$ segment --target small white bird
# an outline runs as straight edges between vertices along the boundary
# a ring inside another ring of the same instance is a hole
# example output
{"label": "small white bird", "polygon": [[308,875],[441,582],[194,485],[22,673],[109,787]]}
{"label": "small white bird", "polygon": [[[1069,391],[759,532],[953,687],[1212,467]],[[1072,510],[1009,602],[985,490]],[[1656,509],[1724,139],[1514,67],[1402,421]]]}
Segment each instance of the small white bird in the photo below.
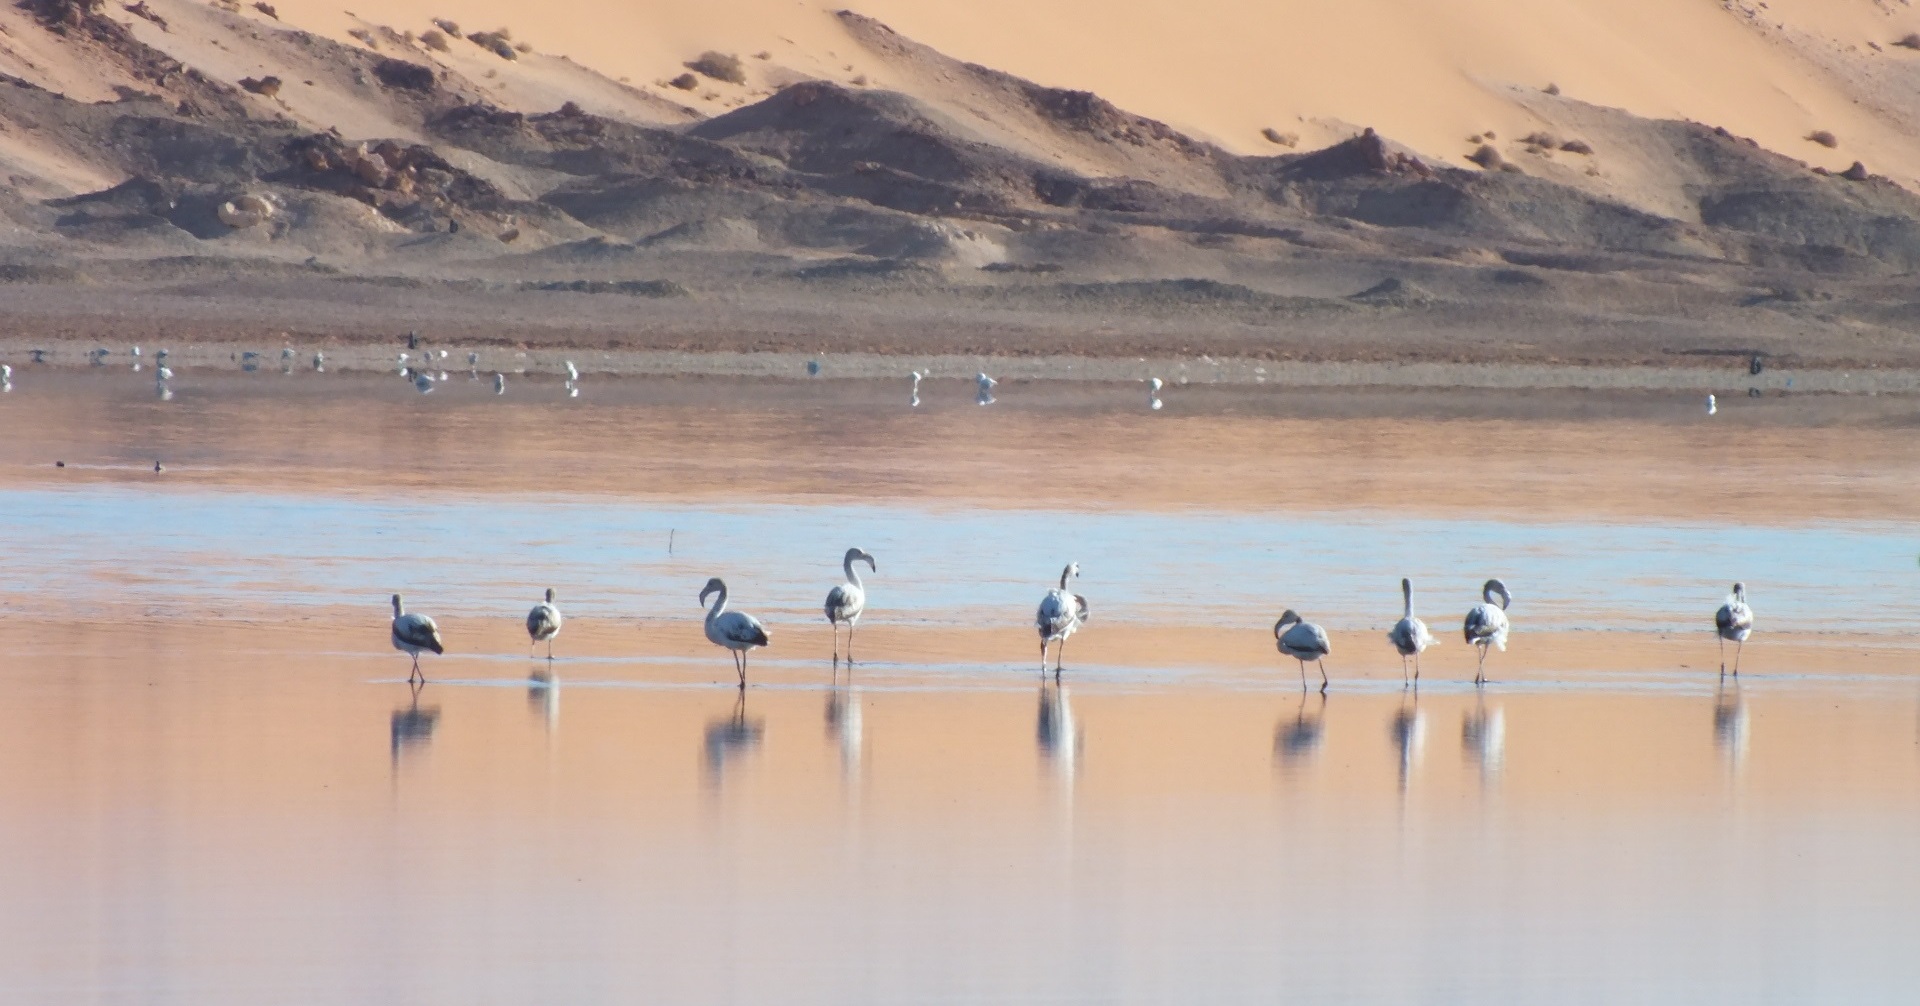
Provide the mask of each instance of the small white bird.
{"label": "small white bird", "polygon": [[503,395],[506,388],[506,380],[503,373],[496,372],[494,376],[494,389],[496,395]]}
{"label": "small white bird", "polygon": [[12,388],[11,378],[12,374],[12,369],[10,365],[0,365],[0,393],[10,392]]}
{"label": "small white bird", "polygon": [[920,370],[909,371],[912,381],[910,407],[917,408],[920,404],[919,390],[921,381],[925,378],[926,374]]}
{"label": "small white bird", "polygon": [[164,365],[159,365],[156,370],[156,382],[163,383],[169,381],[173,378],[174,373],[171,368]]}
{"label": "small white bird", "polygon": [[1040,640],[1041,674],[1045,675],[1045,666],[1048,644],[1057,641],[1055,676],[1059,677],[1063,660],[1065,641],[1087,621],[1090,613],[1086,599],[1082,596],[1068,593],[1068,582],[1080,576],[1078,565],[1075,561],[1064,568],[1057,588],[1048,591],[1037,609],[1036,626]]}
{"label": "small white bird", "polygon": [[402,376],[408,376],[410,371],[407,365],[410,355],[404,352],[400,352],[397,358],[397,372]]}
{"label": "small white bird", "polygon": [[1323,677],[1322,692],[1327,690],[1328,680],[1324,667],[1324,658],[1330,654],[1330,641],[1324,629],[1317,624],[1306,621],[1296,612],[1288,608],[1274,625],[1274,634],[1278,651],[1299,661],[1303,690],[1307,687],[1304,665],[1307,660],[1314,660]]}
{"label": "small white bird", "polygon": [[1731,593],[1715,615],[1715,624],[1720,647],[1721,663],[1721,674],[1725,676],[1724,643],[1730,640],[1736,642],[1736,657],[1733,674],[1737,677],[1740,656],[1744,643],[1751,634],[1754,622],[1754,615],[1747,602],[1743,583],[1734,583]]}
{"label": "small white bird", "polygon": [[391,599],[394,615],[391,627],[391,640],[394,648],[412,655],[413,665],[409,683],[417,677],[424,683],[425,677],[418,666],[421,652],[430,651],[438,655],[444,653],[444,647],[435,622],[430,616],[405,612],[402,595],[395,593]]}
{"label": "small white bird", "polygon": [[705,619],[704,631],[710,641],[731,651],[739,678],[739,687],[744,690],[746,683],[747,654],[752,648],[770,645],[770,637],[759,620],[747,613],[727,610],[728,588],[719,577],[709,579],[699,596],[699,601],[705,605],[708,595],[716,595],[715,600]]}
{"label": "small white bird", "polygon": [[534,645],[542,641],[548,644],[547,660],[552,661],[552,640],[560,632],[564,622],[564,618],[555,603],[556,596],[553,588],[547,588],[545,593],[543,602],[535,605],[530,611],[526,620],[526,625],[530,638],[530,658]]}
{"label": "small white bird", "polygon": [[826,598],[824,610],[834,633],[834,662],[837,667],[839,656],[838,624],[846,623],[849,627],[846,651],[848,665],[852,666],[851,647],[854,630],[864,609],[866,597],[862,580],[854,567],[855,561],[865,561],[873,572],[877,572],[877,564],[872,555],[859,548],[849,548],[843,558],[843,571],[847,581],[831,589]]}
{"label": "small white bird", "polygon": [[579,372],[572,360],[566,360],[565,365],[568,376],[569,382],[577,382],[580,378]]}
{"label": "small white bird", "polygon": [[1154,377],[1148,379],[1149,391],[1149,407],[1154,411],[1162,410],[1163,404],[1158,396],[1164,385],[1160,378]]}
{"label": "small white bird", "polygon": [[976,403],[983,406],[993,404],[995,400],[992,389],[997,385],[998,381],[988,376],[983,371],[976,375],[977,392]]}
{"label": "small white bird", "polygon": [[325,359],[323,353],[315,352],[312,362],[312,367],[315,372],[325,372]]}
{"label": "small white bird", "polygon": [[[1506,611],[1511,602],[1511,594],[1500,579],[1490,579],[1483,585],[1482,602],[1471,607],[1463,623],[1463,634],[1466,642],[1478,648],[1478,663],[1475,684],[1485,684],[1484,663],[1490,646],[1505,652],[1510,626]],[[1499,599],[1496,607],[1495,596]]]}
{"label": "small white bird", "polygon": [[1708,415],[1715,415],[1717,411],[1716,397],[1712,394],[1708,394],[1706,401],[1706,411]]}
{"label": "small white bird", "polygon": [[1388,640],[1403,658],[1403,684],[1406,680],[1407,663],[1410,656],[1413,660],[1413,683],[1418,684],[1420,671],[1419,655],[1435,642],[1426,624],[1415,615],[1411,597],[1410,580],[1403,578],[1402,585],[1404,607],[1403,616],[1393,627],[1387,635]]}

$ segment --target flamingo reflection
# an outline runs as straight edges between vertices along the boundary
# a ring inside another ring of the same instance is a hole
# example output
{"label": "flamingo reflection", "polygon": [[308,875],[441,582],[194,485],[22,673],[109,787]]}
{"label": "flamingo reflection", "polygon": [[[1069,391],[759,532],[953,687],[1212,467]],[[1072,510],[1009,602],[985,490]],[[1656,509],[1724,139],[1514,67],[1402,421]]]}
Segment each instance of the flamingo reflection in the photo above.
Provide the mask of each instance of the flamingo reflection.
{"label": "flamingo reflection", "polygon": [[544,666],[531,671],[527,685],[527,699],[529,710],[542,719],[549,737],[557,730],[560,707],[560,680],[556,673]]}
{"label": "flamingo reflection", "polygon": [[1071,782],[1076,772],[1083,741],[1071,706],[1067,688],[1062,684],[1049,684],[1043,679],[1040,691],[1036,733],[1038,745],[1053,769],[1064,781]]}
{"label": "flamingo reflection", "polygon": [[1741,769],[1747,751],[1749,717],[1737,678],[1736,678],[1730,688],[1724,679],[1716,690],[1713,720],[1716,746],[1731,772],[1736,773]]}
{"label": "flamingo reflection", "polygon": [[849,779],[859,776],[863,738],[863,720],[859,689],[853,686],[850,678],[844,685],[837,680],[829,691],[825,711],[825,719],[828,738],[836,743],[840,754],[843,773]]}
{"label": "flamingo reflection", "polygon": [[1462,747],[1467,760],[1477,767],[1483,784],[1497,779],[1503,767],[1504,759],[1504,720],[1503,709],[1497,706],[1490,710],[1485,707],[1484,696],[1476,704],[1475,708],[1464,715],[1462,725]]}
{"label": "flamingo reflection", "polygon": [[1424,742],[1425,726],[1424,716],[1418,708],[1418,692],[1413,692],[1410,699],[1403,697],[1401,705],[1396,711],[1390,723],[1390,735],[1398,753],[1398,780],[1400,792],[1406,794],[1412,773],[1420,761]]}
{"label": "flamingo reflection", "polygon": [[764,735],[764,723],[760,720],[749,720],[747,716],[745,691],[737,694],[730,717],[710,721],[705,730],[703,747],[709,784],[718,784],[729,762],[757,748]]}
{"label": "flamingo reflection", "polygon": [[1326,693],[1320,693],[1314,714],[1309,717],[1307,708],[1310,701],[1308,693],[1303,691],[1295,717],[1290,721],[1283,718],[1276,730],[1274,746],[1275,757],[1282,767],[1290,769],[1302,766],[1316,754],[1323,740]]}
{"label": "flamingo reflection", "polygon": [[405,749],[427,746],[439,721],[440,711],[439,706],[430,706],[423,709],[420,705],[420,695],[425,682],[419,681],[411,684],[411,696],[409,704],[394,710],[390,718],[390,756],[396,770]]}

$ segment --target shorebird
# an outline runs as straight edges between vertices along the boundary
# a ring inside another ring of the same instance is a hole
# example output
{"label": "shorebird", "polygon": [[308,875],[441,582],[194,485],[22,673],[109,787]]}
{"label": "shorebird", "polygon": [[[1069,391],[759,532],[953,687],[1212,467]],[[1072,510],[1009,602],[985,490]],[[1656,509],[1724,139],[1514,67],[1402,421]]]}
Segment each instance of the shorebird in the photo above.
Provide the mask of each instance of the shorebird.
{"label": "shorebird", "polygon": [[312,367],[315,372],[325,372],[325,359],[323,353],[316,351],[312,361]]}
{"label": "shorebird", "polygon": [[561,630],[564,620],[562,614],[555,604],[555,591],[551,588],[546,588],[544,601],[534,606],[527,616],[526,625],[530,638],[530,659],[535,644],[544,640],[548,645],[548,660],[552,661],[552,640]]}
{"label": "shorebird", "polygon": [[258,371],[261,354],[255,351],[246,351],[241,354],[240,365],[244,372],[252,373]]}
{"label": "shorebird", "polygon": [[699,600],[703,605],[710,594],[717,595],[705,619],[704,631],[710,641],[731,651],[739,678],[739,687],[745,690],[747,654],[751,648],[770,645],[770,638],[760,621],[748,613],[726,610],[729,589],[719,577],[709,579],[699,596]]}
{"label": "shorebird", "polygon": [[159,364],[155,372],[156,376],[156,382],[163,384],[173,378],[174,374],[171,368],[163,364]]}
{"label": "shorebird", "polygon": [[12,388],[11,378],[12,374],[12,369],[10,365],[0,365],[0,393],[10,392]]}
{"label": "shorebird", "polygon": [[403,352],[398,354],[397,361],[397,373],[401,376],[408,376],[411,372],[407,365],[410,358],[410,354]]}
{"label": "shorebird", "polygon": [[565,368],[568,374],[568,384],[579,382],[580,375],[575,364],[570,359],[565,362]]}
{"label": "shorebird", "polygon": [[1706,411],[1709,416],[1717,414],[1717,410],[1716,397],[1712,394],[1708,394],[1706,401]]}
{"label": "shorebird", "polygon": [[877,572],[877,564],[872,555],[859,548],[849,548],[843,557],[843,571],[848,581],[831,589],[826,598],[824,610],[834,633],[834,663],[838,665],[839,655],[838,624],[845,623],[849,627],[847,643],[847,662],[851,667],[851,643],[857,622],[863,612],[866,598],[863,582],[854,567],[855,561],[865,561],[873,572]]}
{"label": "shorebird", "polygon": [[478,374],[477,367],[479,355],[476,351],[470,351],[468,355],[468,361],[470,369],[470,380],[478,380]]}
{"label": "shorebird", "polygon": [[[1484,664],[1490,645],[1504,652],[1510,628],[1509,621],[1505,613],[1511,602],[1510,592],[1500,579],[1490,579],[1483,585],[1482,602],[1471,607],[1463,621],[1463,635],[1466,642],[1478,648],[1478,663],[1475,684],[1485,683]],[[1496,595],[1500,601],[1494,604]]]}
{"label": "shorebird", "polygon": [[808,361],[806,368],[809,376],[817,377],[821,370],[821,363],[816,359]]}
{"label": "shorebird", "polygon": [[1278,651],[1299,661],[1303,691],[1308,687],[1304,667],[1306,660],[1314,660],[1323,677],[1322,693],[1328,688],[1328,680],[1324,667],[1324,658],[1330,654],[1330,642],[1324,629],[1315,623],[1307,622],[1295,611],[1288,608],[1274,625],[1274,634]]}
{"label": "shorebird", "polygon": [[295,355],[295,351],[290,347],[285,347],[281,355],[282,368],[283,374],[290,375],[293,371]]}
{"label": "shorebird", "polygon": [[1721,674],[1725,676],[1724,643],[1730,640],[1736,642],[1736,657],[1733,674],[1737,677],[1740,655],[1745,641],[1753,630],[1754,615],[1746,600],[1744,583],[1734,583],[1731,593],[1715,615],[1715,624],[1720,647],[1721,663]]}
{"label": "shorebird", "polygon": [[983,406],[993,404],[995,400],[992,390],[998,382],[981,371],[976,376],[977,392],[976,403]]}
{"label": "shorebird", "polygon": [[1149,392],[1149,408],[1156,411],[1162,409],[1163,405],[1158,396],[1164,385],[1163,381],[1158,377],[1148,378]]}
{"label": "shorebird", "polygon": [[415,374],[412,382],[417,391],[423,394],[433,392],[435,380],[432,375],[424,371]]}
{"label": "shorebird", "polygon": [[917,408],[920,404],[919,389],[921,381],[925,378],[926,374],[921,371],[915,370],[910,372],[912,383],[910,403],[910,407]]}
{"label": "shorebird", "polygon": [[503,395],[506,388],[506,380],[503,373],[496,372],[494,376],[494,390],[496,395]]}
{"label": "shorebird", "polygon": [[391,626],[391,641],[394,648],[412,655],[413,664],[409,682],[417,678],[424,683],[425,677],[419,666],[419,656],[424,651],[430,651],[438,655],[444,653],[444,647],[435,622],[430,616],[405,612],[402,595],[395,593],[391,599],[394,615]]}
{"label": "shorebird", "polygon": [[1077,562],[1068,564],[1061,574],[1058,587],[1047,592],[1037,609],[1036,625],[1040,641],[1040,671],[1044,675],[1048,643],[1058,641],[1055,672],[1058,679],[1064,654],[1064,642],[1089,618],[1089,608],[1085,597],[1067,592],[1068,582],[1080,576]]}
{"label": "shorebird", "polygon": [[89,362],[91,366],[103,366],[106,358],[110,353],[106,348],[100,347],[89,351],[88,356]]}
{"label": "shorebird", "polygon": [[1411,597],[1410,581],[1403,577],[1402,586],[1404,607],[1403,616],[1393,627],[1387,635],[1388,640],[1403,658],[1403,684],[1406,679],[1407,661],[1409,657],[1413,658],[1413,682],[1417,685],[1419,678],[1419,655],[1435,642],[1426,624],[1415,615]]}

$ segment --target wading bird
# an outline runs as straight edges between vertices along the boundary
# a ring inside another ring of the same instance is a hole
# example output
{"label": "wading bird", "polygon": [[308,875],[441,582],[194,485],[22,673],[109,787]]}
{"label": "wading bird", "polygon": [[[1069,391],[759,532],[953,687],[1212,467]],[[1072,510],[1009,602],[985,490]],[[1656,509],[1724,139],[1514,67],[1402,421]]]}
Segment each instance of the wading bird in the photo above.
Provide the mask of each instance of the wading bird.
{"label": "wading bird", "polygon": [[873,572],[877,572],[877,565],[872,555],[859,548],[849,548],[843,557],[843,570],[848,582],[832,588],[826,598],[824,612],[830,623],[834,637],[834,664],[838,664],[840,651],[838,625],[844,623],[848,625],[846,654],[848,664],[852,665],[851,646],[854,630],[864,609],[866,597],[862,580],[854,567],[855,561],[865,561]]}
{"label": "wading bird", "polygon": [[1710,416],[1717,414],[1717,405],[1715,395],[1709,394],[1706,400],[1706,413]]}
{"label": "wading bird", "polygon": [[[1509,621],[1505,613],[1511,602],[1510,592],[1500,579],[1490,579],[1483,585],[1482,602],[1473,606],[1467,613],[1463,623],[1463,634],[1466,642],[1478,648],[1478,662],[1475,684],[1485,684],[1484,663],[1490,645],[1504,652],[1509,632]],[[1499,600],[1497,606],[1494,602],[1496,595]]]}
{"label": "wading bird", "polygon": [[976,403],[983,406],[993,404],[995,400],[992,389],[996,386],[998,381],[981,372],[976,375],[977,392]]}
{"label": "wading bird", "polygon": [[1715,615],[1715,623],[1721,655],[1721,674],[1725,676],[1724,642],[1730,640],[1736,642],[1736,656],[1733,674],[1738,676],[1739,660],[1744,642],[1751,635],[1754,619],[1753,612],[1746,602],[1744,583],[1734,583],[1731,593]]}
{"label": "wading bird", "polygon": [[503,395],[506,388],[506,380],[503,373],[496,372],[494,376],[494,390],[496,395]]}
{"label": "wading bird", "polygon": [[1065,641],[1089,618],[1089,608],[1085,597],[1067,592],[1068,581],[1079,576],[1078,563],[1070,563],[1063,569],[1058,588],[1049,590],[1039,605],[1036,615],[1036,627],[1040,638],[1041,672],[1044,676],[1047,648],[1049,644],[1058,641],[1055,672],[1058,677],[1063,659]]}
{"label": "wading bird", "polygon": [[703,605],[710,594],[717,595],[705,619],[704,630],[708,639],[716,645],[729,649],[734,659],[741,690],[745,689],[747,652],[754,647],[767,646],[771,641],[760,621],[745,612],[726,610],[728,599],[728,588],[719,577],[709,579],[699,596],[699,600]]}
{"label": "wading bird", "polygon": [[1287,609],[1276,623],[1273,630],[1278,651],[1299,661],[1303,690],[1308,686],[1304,668],[1306,661],[1311,660],[1318,666],[1323,678],[1322,693],[1328,688],[1328,680],[1324,667],[1324,658],[1330,654],[1330,642],[1324,629],[1315,623],[1307,622],[1295,611]]}
{"label": "wading bird", "polygon": [[921,381],[925,378],[926,374],[920,370],[910,371],[912,382],[910,401],[910,407],[918,407],[920,404],[919,389]]}
{"label": "wading bird", "polygon": [[526,620],[526,627],[530,637],[530,658],[535,644],[545,640],[548,646],[547,660],[552,661],[552,640],[560,632],[564,622],[563,616],[555,603],[556,596],[553,588],[547,588],[543,602],[535,605],[530,611]]}
{"label": "wading bird", "polygon": [[429,650],[437,655],[444,653],[444,647],[435,622],[431,617],[422,614],[405,612],[402,595],[395,593],[391,599],[394,615],[391,627],[391,639],[393,647],[412,656],[413,664],[409,682],[417,678],[424,683],[425,677],[419,666],[420,653]]}
{"label": "wading bird", "polygon": [[1411,596],[1410,580],[1403,578],[1402,585],[1404,607],[1403,616],[1393,627],[1387,635],[1388,640],[1403,658],[1403,684],[1406,680],[1407,662],[1410,656],[1413,661],[1413,682],[1417,685],[1420,673],[1419,655],[1435,642],[1426,624],[1415,616]]}
{"label": "wading bird", "polygon": [[1164,385],[1160,378],[1154,377],[1148,379],[1149,391],[1149,408],[1156,411],[1162,409],[1163,404],[1158,396]]}

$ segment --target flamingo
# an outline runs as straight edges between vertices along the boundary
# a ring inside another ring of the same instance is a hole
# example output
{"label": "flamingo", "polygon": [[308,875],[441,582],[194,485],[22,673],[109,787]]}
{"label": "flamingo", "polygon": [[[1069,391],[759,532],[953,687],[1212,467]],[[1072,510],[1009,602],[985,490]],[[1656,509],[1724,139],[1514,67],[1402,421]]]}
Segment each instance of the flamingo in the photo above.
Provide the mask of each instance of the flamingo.
{"label": "flamingo", "polygon": [[1279,653],[1295,658],[1300,663],[1303,691],[1308,687],[1303,665],[1310,659],[1315,661],[1323,677],[1322,694],[1327,690],[1328,682],[1323,661],[1330,653],[1330,641],[1324,629],[1315,623],[1307,622],[1295,611],[1287,609],[1273,627]]}
{"label": "flamingo", "polygon": [[563,615],[555,604],[556,594],[552,588],[546,588],[543,602],[532,607],[526,619],[526,627],[530,637],[530,658],[534,644],[544,640],[548,645],[548,660],[552,661],[552,640],[560,632],[564,622]]}
{"label": "flamingo", "polygon": [[1412,656],[1414,664],[1413,681],[1417,686],[1419,678],[1419,655],[1435,642],[1426,624],[1415,615],[1411,598],[1410,580],[1402,578],[1402,587],[1404,606],[1403,617],[1393,627],[1386,637],[1403,658],[1403,685],[1406,679],[1407,659]]}
{"label": "flamingo", "polygon": [[854,567],[855,561],[865,561],[873,572],[877,572],[877,565],[872,555],[859,548],[849,548],[843,559],[843,570],[848,582],[832,588],[826,598],[824,610],[834,633],[834,662],[837,667],[839,658],[838,625],[843,622],[849,626],[847,646],[847,663],[852,666],[851,643],[856,623],[863,612],[866,599],[863,582]]}
{"label": "flamingo", "polygon": [[1733,585],[1731,593],[1715,615],[1715,625],[1719,641],[1721,660],[1721,674],[1725,676],[1724,643],[1729,640],[1736,641],[1736,657],[1733,674],[1737,677],[1740,653],[1753,628],[1754,615],[1746,600],[1744,584],[1738,582]]}
{"label": "flamingo", "polygon": [[710,641],[731,651],[739,678],[739,688],[745,690],[747,654],[751,648],[770,645],[770,638],[760,621],[753,616],[743,612],[726,610],[728,599],[728,587],[719,577],[709,579],[699,596],[699,601],[704,605],[709,594],[718,594],[705,619],[704,631]]}
{"label": "flamingo", "polygon": [[435,622],[430,616],[405,612],[402,595],[395,593],[391,599],[394,615],[391,626],[391,641],[394,648],[410,654],[414,660],[409,682],[417,678],[424,683],[425,677],[419,666],[420,653],[429,650],[437,655],[446,652]]}
{"label": "flamingo", "polygon": [[[1510,628],[1509,621],[1505,613],[1511,602],[1511,594],[1500,579],[1489,579],[1483,586],[1481,603],[1475,605],[1468,611],[1463,624],[1463,634],[1466,641],[1477,648],[1479,661],[1475,681],[1476,685],[1485,683],[1484,664],[1490,645],[1504,652]],[[1497,594],[1498,604],[1493,603]]]}
{"label": "flamingo", "polygon": [[1085,597],[1068,593],[1067,588],[1069,580],[1079,577],[1079,568],[1076,562],[1067,564],[1060,577],[1059,587],[1048,591],[1039,605],[1036,615],[1036,625],[1040,639],[1041,655],[1041,674],[1045,674],[1045,661],[1048,644],[1057,641],[1059,645],[1056,654],[1056,680],[1059,675],[1064,653],[1064,642],[1089,618],[1089,608]]}

